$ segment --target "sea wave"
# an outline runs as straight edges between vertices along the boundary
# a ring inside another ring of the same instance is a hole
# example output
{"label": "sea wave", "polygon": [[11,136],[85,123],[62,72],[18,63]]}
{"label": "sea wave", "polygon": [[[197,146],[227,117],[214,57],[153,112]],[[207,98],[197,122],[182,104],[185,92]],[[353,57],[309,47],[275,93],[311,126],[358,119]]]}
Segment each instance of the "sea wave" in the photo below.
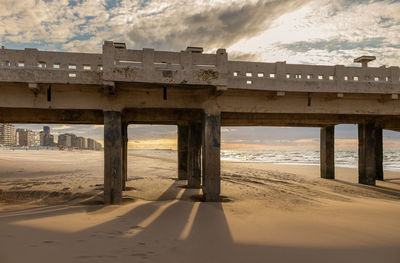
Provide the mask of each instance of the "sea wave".
{"label": "sea wave", "polygon": [[[278,164],[301,165],[320,165],[320,150],[298,149],[300,150],[221,150],[221,159],[226,161],[241,162],[258,162]],[[358,168],[358,149],[335,149],[335,165],[339,167]],[[384,149],[383,166],[385,170],[400,171],[400,149]],[[132,150],[129,152],[140,154],[155,156],[176,156],[177,152],[174,150]]]}

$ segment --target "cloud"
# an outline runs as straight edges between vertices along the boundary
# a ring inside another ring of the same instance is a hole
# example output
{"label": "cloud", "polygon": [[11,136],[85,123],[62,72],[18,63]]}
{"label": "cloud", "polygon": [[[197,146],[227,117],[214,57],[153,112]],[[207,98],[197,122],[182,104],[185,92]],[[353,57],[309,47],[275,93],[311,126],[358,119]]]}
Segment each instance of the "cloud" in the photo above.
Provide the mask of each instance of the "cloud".
{"label": "cloud", "polygon": [[370,66],[391,65],[398,65],[400,56],[400,1],[367,1],[321,0],[310,2],[292,12],[287,12],[275,20],[261,33],[249,39],[245,39],[234,44],[229,48],[229,52],[239,52],[256,54],[261,61],[286,61],[290,63],[321,64],[333,65],[338,64],[351,65],[355,57],[366,54],[377,55],[377,60]]}
{"label": "cloud", "polygon": [[234,43],[242,39],[252,37],[265,30],[273,20],[286,12],[294,10],[304,4],[305,0],[261,1],[254,2],[242,2],[236,1],[230,4],[223,3],[218,5],[202,4],[198,6],[192,1],[186,1],[169,5],[156,14],[140,19],[134,23],[131,30],[127,35],[133,43],[135,47],[154,47],[157,49],[183,49],[188,46],[202,46],[207,49],[211,49],[219,47],[229,47]]}
{"label": "cloud", "polygon": [[62,126],[58,126],[52,127],[52,130],[61,130],[72,129],[74,128],[70,125],[60,125]]}
{"label": "cloud", "polygon": [[[286,61],[290,63],[321,64],[338,64],[351,65],[354,58],[363,54],[377,55],[377,60],[370,66],[391,65],[398,65],[400,57],[400,1],[340,0],[205,0],[201,1],[175,0],[168,1],[160,0],[139,1],[135,0],[81,0],[77,1],[63,0],[21,0],[17,1],[0,1],[0,42],[10,48],[36,47],[43,49],[89,52],[101,52],[101,45],[104,40],[110,40],[127,42],[128,48],[152,47],[158,49],[180,50],[190,45],[203,46],[208,52],[220,47],[227,48],[230,60],[273,61]],[[252,127],[243,128],[227,127],[222,129],[222,137],[225,145],[241,147],[244,145],[258,147],[288,146],[304,147],[308,143],[315,146],[319,137],[319,129],[315,128],[274,128]],[[147,140],[176,140],[176,126],[150,126],[130,125],[129,130],[129,137],[132,141],[143,142]],[[103,126],[83,125],[72,125],[64,126],[50,125],[55,134],[69,132],[99,140],[103,138]],[[336,138],[351,141],[337,141],[344,145],[353,145],[358,133],[354,125],[345,126],[339,125],[336,130]],[[399,140],[400,136],[396,133],[385,131],[385,136],[391,140]],[[20,125],[34,129],[41,130],[43,125]],[[303,139],[312,141],[298,141]]]}

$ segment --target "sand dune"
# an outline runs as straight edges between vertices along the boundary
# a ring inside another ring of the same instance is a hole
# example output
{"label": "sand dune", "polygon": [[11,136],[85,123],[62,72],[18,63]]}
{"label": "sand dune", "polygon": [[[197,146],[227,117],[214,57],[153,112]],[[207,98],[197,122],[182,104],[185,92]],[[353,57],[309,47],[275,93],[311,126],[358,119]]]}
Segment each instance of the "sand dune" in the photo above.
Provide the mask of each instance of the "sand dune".
{"label": "sand dune", "polygon": [[319,178],[319,166],[296,166],[255,163],[250,164],[222,162],[222,192],[225,197],[223,203],[204,203],[197,201],[201,190],[184,188],[185,182],[176,180],[176,159],[167,157],[151,157],[134,154],[129,155],[129,172],[128,191],[124,192],[124,204],[119,206],[105,206],[101,204],[102,196],[103,164],[101,152],[60,152],[56,151],[22,152],[0,151],[0,256],[0,262],[222,262],[400,262],[400,173],[385,172],[387,180],[374,187],[357,185],[357,173],[355,169],[340,168],[336,170],[338,179],[334,181]]}

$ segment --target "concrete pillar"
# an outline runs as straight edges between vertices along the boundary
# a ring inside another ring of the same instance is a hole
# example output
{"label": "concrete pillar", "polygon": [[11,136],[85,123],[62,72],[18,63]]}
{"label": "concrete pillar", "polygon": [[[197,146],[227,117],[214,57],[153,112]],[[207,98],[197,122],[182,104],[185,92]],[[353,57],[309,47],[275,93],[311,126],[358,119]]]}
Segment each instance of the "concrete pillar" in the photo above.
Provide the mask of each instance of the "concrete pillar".
{"label": "concrete pillar", "polygon": [[359,142],[358,157],[359,183],[369,185],[375,185],[376,173],[376,131],[374,122],[369,122],[363,123],[358,124],[358,136]]}
{"label": "concrete pillar", "polygon": [[334,179],[335,177],[334,148],[334,126],[331,126],[327,127],[322,127],[320,131],[320,168],[321,178],[330,179]]}
{"label": "concrete pillar", "polygon": [[200,123],[191,123],[189,127],[188,150],[187,172],[188,180],[188,187],[193,188],[200,188],[201,184],[201,156],[202,134],[202,127]]}
{"label": "concrete pillar", "polygon": [[104,111],[104,202],[107,204],[120,204],[122,201],[122,136],[122,131],[121,112],[115,111]]}
{"label": "concrete pillar", "polygon": [[186,180],[187,178],[187,168],[188,148],[188,138],[189,126],[182,125],[178,125],[178,180]]}
{"label": "concrete pillar", "polygon": [[383,137],[382,128],[378,127],[376,127],[375,131],[376,139],[376,143],[375,147],[376,153],[376,180],[384,180],[383,167]]}
{"label": "concrete pillar", "polygon": [[126,123],[122,123],[122,189],[125,190],[126,190],[127,175],[127,163],[128,141],[128,131],[127,133],[128,124]]}
{"label": "concrete pillar", "polygon": [[203,164],[202,168],[203,184],[203,195],[205,201],[220,201],[220,183],[221,179],[220,174],[220,152],[221,130],[221,117],[220,112],[215,112],[211,113],[205,112],[203,118],[203,130],[202,135],[203,139],[202,158]]}

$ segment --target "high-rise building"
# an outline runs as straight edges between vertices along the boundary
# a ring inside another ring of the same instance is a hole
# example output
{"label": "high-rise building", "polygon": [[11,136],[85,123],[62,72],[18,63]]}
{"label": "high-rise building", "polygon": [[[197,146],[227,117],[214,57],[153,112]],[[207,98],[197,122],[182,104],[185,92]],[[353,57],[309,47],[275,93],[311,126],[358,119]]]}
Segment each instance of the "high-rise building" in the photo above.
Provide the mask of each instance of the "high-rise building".
{"label": "high-rise building", "polygon": [[87,138],[83,138],[82,145],[82,149],[87,149],[88,147],[88,142]]}
{"label": "high-rise building", "polygon": [[15,137],[18,137],[18,145],[22,146],[31,147],[40,146],[40,134],[37,132],[31,130],[23,129],[17,129],[17,136]]}
{"label": "high-rise building", "polygon": [[86,147],[90,150],[94,150],[95,148],[95,143],[94,145],[95,141],[92,139],[88,138],[87,141],[88,147]]}
{"label": "high-rise building", "polygon": [[67,147],[71,147],[71,136],[68,134],[62,134],[58,136],[58,145],[60,146]]}
{"label": "high-rise building", "polygon": [[44,130],[40,132],[40,146],[53,146],[54,144],[54,136],[50,134],[50,127],[46,126],[44,126],[43,129]]}
{"label": "high-rise building", "polygon": [[102,146],[99,142],[95,141],[95,150],[98,151],[102,149]]}
{"label": "high-rise building", "polygon": [[0,145],[5,146],[11,146],[15,145],[15,130],[13,125],[11,124],[4,124],[0,123]]}
{"label": "high-rise building", "polygon": [[21,146],[28,146],[28,141],[27,130],[19,128],[19,129],[16,130],[17,135],[18,139],[18,145]]}
{"label": "high-rise building", "polygon": [[31,147],[35,147],[40,146],[40,134],[38,132],[34,131],[28,130],[28,134],[30,138],[29,140],[30,142],[28,146]]}

